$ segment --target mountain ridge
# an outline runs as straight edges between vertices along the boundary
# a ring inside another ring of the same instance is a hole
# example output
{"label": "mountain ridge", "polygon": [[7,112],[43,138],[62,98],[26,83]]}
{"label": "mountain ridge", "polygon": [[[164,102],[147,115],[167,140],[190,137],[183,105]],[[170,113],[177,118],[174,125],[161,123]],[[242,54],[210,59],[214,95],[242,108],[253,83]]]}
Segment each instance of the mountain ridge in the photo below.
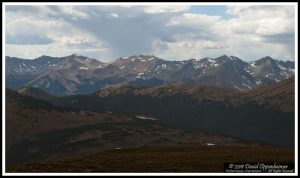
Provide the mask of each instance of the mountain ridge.
{"label": "mountain ridge", "polygon": [[293,138],[294,128],[294,108],[295,104],[294,97],[294,77],[285,80],[264,86],[244,92],[230,88],[219,87],[200,84],[177,84],[171,83],[160,86],[152,87],[146,87],[126,85],[115,87],[108,87],[100,90],[92,94],[60,97],[49,102],[57,106],[74,108],[100,112],[101,111],[108,111],[120,113],[134,113],[160,119],[169,124],[178,127],[199,129],[203,129],[209,132],[234,136],[245,139],[260,141],[276,145],[292,147],[294,142]]}
{"label": "mountain ridge", "polygon": [[95,59],[75,54],[59,58],[46,56],[42,56],[33,60],[29,60],[17,58],[6,57],[6,83],[9,88],[16,89],[25,86],[33,86],[46,91],[51,94],[63,96],[70,95],[92,93],[103,88],[111,86],[132,83],[139,85],[158,86],[168,82],[200,83],[218,86],[224,86],[244,91],[267,84],[281,81],[294,75],[294,64],[291,60],[285,62],[276,60],[269,57],[265,57],[255,61],[250,62],[246,62],[237,57],[224,55],[214,59],[210,58],[194,59],[183,61],[167,61],[152,55],[138,55],[119,58],[109,63],[104,63]]}

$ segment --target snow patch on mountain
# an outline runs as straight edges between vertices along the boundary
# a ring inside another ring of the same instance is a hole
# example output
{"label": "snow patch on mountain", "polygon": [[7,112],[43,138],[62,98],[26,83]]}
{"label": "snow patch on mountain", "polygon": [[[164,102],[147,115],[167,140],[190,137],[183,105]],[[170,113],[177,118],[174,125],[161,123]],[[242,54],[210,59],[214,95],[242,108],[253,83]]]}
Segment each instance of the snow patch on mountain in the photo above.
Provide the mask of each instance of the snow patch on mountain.
{"label": "snow patch on mountain", "polygon": [[290,77],[289,76],[285,71],[282,71],[281,74],[283,76],[286,78]]}
{"label": "snow patch on mountain", "polygon": [[278,67],[283,70],[287,70],[287,68],[279,64],[278,63]]}
{"label": "snow patch on mountain", "polygon": [[157,120],[157,119],[150,117],[148,117],[140,115],[136,115],[136,119],[137,118],[144,120],[153,120],[153,121]]}
{"label": "snow patch on mountain", "polygon": [[250,65],[255,68],[256,66],[255,67],[255,62],[250,62]]}
{"label": "snow patch on mountain", "polygon": [[215,146],[215,144],[213,143],[206,143],[207,146]]}
{"label": "snow patch on mountain", "polygon": [[268,77],[272,74],[268,73],[270,74],[266,74],[265,77]]}
{"label": "snow patch on mountain", "polygon": [[193,67],[196,69],[198,69],[202,67],[202,63],[200,63],[197,61],[193,61]]}
{"label": "snow patch on mountain", "polygon": [[243,83],[242,85],[248,87],[250,89],[251,89],[253,88],[248,85]]}
{"label": "snow patch on mountain", "polygon": [[139,74],[135,77],[137,78],[141,78],[142,75],[144,75],[144,72],[140,72],[142,73],[137,73]]}
{"label": "snow patch on mountain", "polygon": [[234,88],[235,88],[241,91],[245,91],[244,90],[235,85],[234,84]]}
{"label": "snow patch on mountain", "polygon": [[119,69],[122,70],[126,67],[124,66],[120,66]]}
{"label": "snow patch on mountain", "polygon": [[209,58],[208,57],[208,61],[212,64],[215,64],[216,62],[216,61]]}
{"label": "snow patch on mountain", "polygon": [[84,67],[80,67],[79,70],[88,70],[90,68]]}
{"label": "snow patch on mountain", "polygon": [[254,82],[258,85],[261,85],[262,83],[262,81],[260,80]]}
{"label": "snow patch on mountain", "polygon": [[255,76],[254,72],[248,71],[250,70],[245,70],[246,72],[253,76]]}
{"label": "snow patch on mountain", "polygon": [[289,71],[293,72],[294,73],[295,73],[295,69],[289,69]]}

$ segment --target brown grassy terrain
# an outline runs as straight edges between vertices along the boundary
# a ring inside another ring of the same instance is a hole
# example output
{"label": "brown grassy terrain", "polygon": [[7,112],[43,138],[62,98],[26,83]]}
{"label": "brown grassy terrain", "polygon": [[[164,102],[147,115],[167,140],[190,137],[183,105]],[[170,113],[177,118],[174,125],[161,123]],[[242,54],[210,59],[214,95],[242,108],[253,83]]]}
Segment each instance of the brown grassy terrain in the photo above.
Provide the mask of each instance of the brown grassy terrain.
{"label": "brown grassy terrain", "polygon": [[271,84],[245,92],[241,92],[230,89],[223,88],[198,84],[167,84],[160,86],[150,88],[144,87],[124,86],[114,87],[103,89],[96,93],[88,95],[79,95],[62,97],[52,103],[58,106],[71,106],[75,108],[93,111],[99,111],[108,110],[114,112],[127,112],[144,114],[158,118],[162,121],[174,126],[184,128],[192,128],[204,130],[213,133],[224,134],[247,140],[253,140],[279,146],[294,147],[294,122],[295,118],[294,109],[294,79],[291,78],[280,82]]}
{"label": "brown grassy terrain", "polygon": [[291,77],[290,79],[284,80],[280,82],[271,84],[266,86],[264,86],[251,90],[247,92],[248,96],[255,100],[256,101],[261,105],[263,105],[268,108],[275,108],[280,110],[284,112],[294,112],[295,106],[295,96],[294,92],[295,88],[295,77]]}
{"label": "brown grassy terrain", "polygon": [[184,146],[145,147],[136,148],[113,150],[101,152],[78,158],[39,163],[35,163],[8,167],[7,172],[152,172],[150,173],[159,172],[186,172],[224,172],[224,163],[294,163],[294,154],[293,150],[286,148],[281,148],[261,146],[204,146],[186,145]]}
{"label": "brown grassy terrain", "polygon": [[[66,97],[61,99],[68,101],[64,108],[50,104],[48,102],[25,96],[13,91],[6,91],[6,163],[8,172],[223,172],[224,163],[236,162],[261,162],[294,163],[294,152],[290,143],[294,142],[293,134],[293,110],[290,106],[294,106],[292,86],[295,80],[291,79],[262,88],[258,88],[248,93],[242,93],[228,90],[206,87],[191,88],[179,85],[170,85],[149,89],[125,87],[115,91],[101,91],[98,95],[74,96]],[[272,147],[258,142],[266,140],[275,143],[288,143],[289,148]],[[140,119],[137,115],[154,118],[149,120]],[[77,103],[77,109],[65,108]],[[190,127],[178,127],[176,124],[181,126],[185,124]],[[213,128],[207,132],[202,131],[208,128]],[[206,146],[211,142],[216,146]],[[225,135],[220,135],[222,128]],[[227,135],[241,136],[236,138]],[[97,107],[88,111],[89,107]],[[194,93],[191,98],[186,96]],[[234,100],[237,96],[239,100]]]}
{"label": "brown grassy terrain", "polygon": [[202,131],[193,129],[182,129],[169,126],[158,120],[144,120],[136,117],[136,114],[129,113],[94,112],[79,110],[72,110],[57,108],[43,101],[32,98],[33,97],[24,96],[12,91],[8,91],[6,99],[6,165],[13,165],[40,161],[53,160],[61,158],[68,158],[116,148],[129,148],[147,145],[159,146],[164,145],[176,145],[195,144],[206,145],[206,143],[213,143],[217,145],[257,145],[257,143],[241,141],[235,138],[213,134],[206,133]]}

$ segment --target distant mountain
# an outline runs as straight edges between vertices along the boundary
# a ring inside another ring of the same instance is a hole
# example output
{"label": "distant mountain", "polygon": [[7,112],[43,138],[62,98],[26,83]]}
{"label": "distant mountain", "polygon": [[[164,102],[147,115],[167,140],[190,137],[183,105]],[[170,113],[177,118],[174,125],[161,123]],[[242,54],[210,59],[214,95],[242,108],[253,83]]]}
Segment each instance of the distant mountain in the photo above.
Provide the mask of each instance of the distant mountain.
{"label": "distant mountain", "polygon": [[192,59],[185,61],[168,61],[152,56],[141,55],[119,58],[110,63],[104,63],[97,60],[74,54],[69,56],[58,58],[43,56],[33,60],[19,59],[21,58],[6,57],[6,84],[8,88],[17,89],[23,86],[31,86],[42,89],[54,95],[63,96],[77,94],[83,94],[96,92],[102,88],[127,84],[150,87],[162,85],[169,82],[174,83],[199,83],[226,87],[244,91],[270,83],[278,82],[294,75],[294,62],[290,61],[285,62],[276,60],[270,57],[265,57],[261,59],[247,63],[237,57],[224,55],[214,59],[210,58],[196,59]]}
{"label": "distant mountain", "polygon": [[105,65],[102,62],[82,56],[74,54],[66,57],[59,58],[55,58],[47,56],[43,56],[39,58],[32,60],[28,60],[6,57],[6,84],[8,88],[16,89],[25,85],[27,86],[31,86],[42,89],[52,94],[59,95],[67,95],[75,93],[79,91],[83,93],[93,91],[92,84],[94,84],[90,80],[93,76],[93,72],[90,70],[94,70]]}
{"label": "distant mountain", "polygon": [[264,142],[275,145],[292,147],[294,143],[294,82],[294,77],[277,83],[270,84],[245,92],[225,87],[217,87],[212,85],[192,84],[174,84],[170,83],[155,87],[150,88],[138,86],[126,85],[115,87],[107,87],[93,94],[85,95],[78,95],[62,97],[50,101],[53,105],[96,111],[106,111],[142,114],[157,118],[171,125],[184,128],[193,128],[200,129],[214,133],[224,134],[244,139]]}

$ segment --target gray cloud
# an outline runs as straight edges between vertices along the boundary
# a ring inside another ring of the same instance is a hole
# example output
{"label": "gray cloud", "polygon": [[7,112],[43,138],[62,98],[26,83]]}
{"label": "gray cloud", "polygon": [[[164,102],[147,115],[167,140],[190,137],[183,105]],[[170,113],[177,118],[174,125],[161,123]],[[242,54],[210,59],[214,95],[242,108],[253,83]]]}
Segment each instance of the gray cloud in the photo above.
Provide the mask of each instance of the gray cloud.
{"label": "gray cloud", "polygon": [[[219,16],[212,16],[188,13],[188,7],[175,9],[167,7],[155,9],[144,6],[33,6],[6,6],[6,44],[12,44],[9,49],[13,49],[14,45],[35,45],[30,54],[43,55],[39,54],[44,47],[38,49],[38,45],[48,45],[47,50],[52,53],[57,49],[61,49],[56,53],[63,55],[71,51],[78,51],[96,58],[114,59],[118,57],[139,54],[153,54],[167,59],[182,58],[186,59],[204,56],[214,57],[220,54],[236,55],[251,60],[254,56],[271,55],[276,55],[283,58],[294,58],[294,32],[293,28],[294,12],[285,6],[258,6],[250,7],[232,6],[228,7],[228,12],[237,15],[231,19],[223,19]],[[23,49],[19,46],[18,49]]]}
{"label": "gray cloud", "polygon": [[262,38],[263,36],[263,41],[267,43],[271,43],[288,44],[294,44],[295,40],[295,34],[293,33],[282,33],[284,34],[268,35],[263,35]]}
{"label": "gray cloud", "polygon": [[159,14],[151,15],[143,13],[134,13],[129,16],[128,11],[124,11],[120,10],[122,11],[118,11],[119,17],[117,18],[111,18],[107,16],[107,12],[100,11],[96,14],[90,14],[90,19],[78,20],[74,21],[69,18],[64,19],[73,25],[77,28],[83,29],[88,31],[93,34],[99,39],[104,41],[110,45],[116,57],[120,56],[124,56],[138,54],[142,54],[151,52],[151,47],[155,39],[159,39],[170,42],[175,41],[174,36],[175,30],[169,29],[165,26],[168,21],[172,16],[169,14]]}
{"label": "gray cloud", "polygon": [[45,36],[33,34],[19,34],[15,36],[7,34],[6,37],[6,43],[9,44],[27,45],[44,45],[49,44],[53,42],[53,40]]}
{"label": "gray cloud", "polygon": [[36,6],[15,5],[9,5],[5,6],[6,13],[7,12],[17,12],[32,13],[36,13],[40,12],[41,8],[37,8]]}

